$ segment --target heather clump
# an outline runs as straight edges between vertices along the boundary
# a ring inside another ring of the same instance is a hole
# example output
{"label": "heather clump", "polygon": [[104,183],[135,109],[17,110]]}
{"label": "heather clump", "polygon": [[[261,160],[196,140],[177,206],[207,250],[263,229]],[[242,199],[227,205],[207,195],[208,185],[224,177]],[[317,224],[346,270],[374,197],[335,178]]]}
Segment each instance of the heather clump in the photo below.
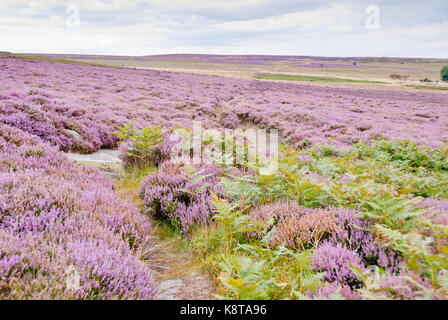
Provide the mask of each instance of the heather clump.
{"label": "heather clump", "polygon": [[326,273],[325,280],[332,282],[337,282],[341,284],[345,284],[355,288],[360,286],[361,282],[352,271],[349,267],[353,266],[364,270],[361,257],[355,252],[339,244],[334,245],[327,243],[319,247],[313,254],[313,267],[318,271],[325,271]]}
{"label": "heather clump", "polygon": [[70,140],[62,133],[63,127],[63,123],[61,119],[56,117],[49,117],[39,106],[18,105],[8,102],[0,106],[2,123],[9,125],[44,139],[54,145],[58,145],[64,148],[67,148],[71,146]]}
{"label": "heather clump", "polygon": [[36,104],[36,100],[22,101],[15,97],[6,101],[0,106],[2,122],[36,136],[63,150],[69,150],[87,153],[95,151],[101,148],[116,146],[117,140],[111,133],[115,125],[97,114],[94,120],[83,114],[83,117],[75,116],[66,112],[55,112],[55,104],[42,105],[42,102]]}
{"label": "heather clump", "polygon": [[[0,124],[0,151],[1,155],[0,174],[0,292],[1,298],[18,299],[151,299],[155,297],[156,288],[147,262],[151,241],[151,226],[137,211],[133,205],[118,198],[110,182],[95,170],[82,168],[69,162],[65,156],[39,139],[15,128]],[[68,286],[67,273],[75,277],[73,287]]]}
{"label": "heather clump", "polygon": [[317,288],[314,295],[310,292],[308,294],[308,298],[316,300],[357,300],[361,299],[361,295],[355,290],[346,285],[339,285],[336,283],[331,283],[321,287]]}
{"label": "heather clump", "polygon": [[231,129],[236,129],[241,126],[241,122],[238,116],[238,115],[233,112],[229,111],[224,111],[221,116],[221,120],[220,123],[221,123],[223,127]]}
{"label": "heather clump", "polygon": [[291,247],[298,247],[302,249],[318,245],[321,240],[329,235],[337,229],[337,217],[333,214],[324,210],[318,209],[311,209],[299,206],[296,202],[277,202],[273,204],[263,205],[252,209],[249,215],[253,220],[266,223],[273,217],[275,222],[272,230],[267,231],[272,232],[271,245],[275,246],[284,245]]}
{"label": "heather clump", "polygon": [[430,218],[433,223],[443,225],[448,225],[448,199],[440,199],[428,198],[423,200],[415,206],[417,206],[425,210],[424,217]]}
{"label": "heather clump", "polygon": [[304,299],[309,291],[313,292],[324,284],[322,281],[324,274],[312,270],[311,250],[299,251],[292,250],[283,246],[270,247],[268,238],[255,242],[247,240],[247,233],[261,231],[266,227],[262,224],[251,221],[244,211],[226,201],[215,197],[214,202],[216,210],[213,227],[208,229],[200,229],[191,240],[194,250],[199,254],[204,255],[203,262],[209,272],[218,279],[218,297],[224,299]]}
{"label": "heather clump", "polygon": [[369,231],[373,222],[359,218],[362,213],[341,208],[313,209],[300,206],[295,202],[277,202],[272,204],[258,206],[250,211],[249,215],[253,220],[267,224],[271,219],[275,219],[273,225],[263,233],[256,233],[251,235],[261,238],[269,233],[270,245],[275,246],[283,245],[302,250],[309,248],[318,248],[325,243],[343,247],[354,251],[356,256],[360,258],[364,267],[378,265],[392,273],[397,273],[400,261],[400,255],[387,246],[383,246],[376,242],[374,235]]}
{"label": "heather clump", "polygon": [[158,172],[149,173],[147,177],[141,183],[139,194],[143,201],[148,212],[159,218],[167,219],[184,234],[190,234],[194,225],[203,225],[210,221],[213,214],[211,203],[211,199],[212,193],[220,192],[217,184],[220,170],[213,166],[208,166],[198,168],[185,166],[168,161],[161,164]]}

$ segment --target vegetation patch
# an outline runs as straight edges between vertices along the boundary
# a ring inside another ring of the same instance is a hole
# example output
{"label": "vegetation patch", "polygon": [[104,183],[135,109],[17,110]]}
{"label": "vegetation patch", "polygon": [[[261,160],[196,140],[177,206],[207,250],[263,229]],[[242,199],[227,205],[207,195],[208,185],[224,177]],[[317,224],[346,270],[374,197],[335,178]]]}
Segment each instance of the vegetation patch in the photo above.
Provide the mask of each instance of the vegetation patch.
{"label": "vegetation patch", "polygon": [[278,80],[295,81],[299,81],[322,82],[342,82],[359,83],[382,84],[387,84],[384,82],[378,81],[362,80],[358,80],[343,78],[329,77],[311,76],[297,75],[275,74],[256,74],[254,77],[258,79]]}
{"label": "vegetation patch", "polygon": [[406,85],[406,87],[410,87],[418,89],[438,90],[448,90],[448,86],[437,86],[419,85]]}

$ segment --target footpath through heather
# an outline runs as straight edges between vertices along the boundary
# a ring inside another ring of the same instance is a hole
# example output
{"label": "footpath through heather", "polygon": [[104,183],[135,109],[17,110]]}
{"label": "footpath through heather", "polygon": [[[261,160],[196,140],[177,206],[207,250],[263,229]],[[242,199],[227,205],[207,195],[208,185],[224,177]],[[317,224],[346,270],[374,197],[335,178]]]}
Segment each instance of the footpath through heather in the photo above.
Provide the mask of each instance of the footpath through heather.
{"label": "footpath through heather", "polygon": [[[213,283],[208,275],[199,269],[200,267],[193,255],[188,249],[180,235],[172,231],[169,227],[147,215],[154,227],[152,247],[154,251],[153,259],[150,264],[155,278],[159,285],[158,300],[209,300],[214,298],[215,289]],[[113,180],[117,194],[123,199],[131,201],[144,215],[143,205],[142,201],[138,196],[139,182],[131,175],[126,174],[121,168],[120,161],[116,156],[115,150],[103,150],[92,155],[68,154],[68,157],[79,164],[97,167],[103,175]]]}

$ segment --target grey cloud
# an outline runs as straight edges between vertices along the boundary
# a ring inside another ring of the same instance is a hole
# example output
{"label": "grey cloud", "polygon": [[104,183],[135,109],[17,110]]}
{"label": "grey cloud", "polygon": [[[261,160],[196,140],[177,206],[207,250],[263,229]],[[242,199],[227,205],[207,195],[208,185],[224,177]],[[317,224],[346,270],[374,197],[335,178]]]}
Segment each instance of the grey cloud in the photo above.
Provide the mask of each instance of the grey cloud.
{"label": "grey cloud", "polygon": [[[393,56],[407,54],[407,50],[423,56],[447,55],[448,45],[440,45],[447,36],[448,14],[448,1],[444,0],[362,0],[358,1],[304,0],[288,0],[206,1],[154,0],[150,1],[136,0],[98,0],[94,1],[80,0],[66,1],[48,0],[36,1],[33,7],[29,1],[2,0],[0,7],[0,50],[20,51],[20,43],[27,43],[27,37],[55,38],[64,36],[65,10],[68,4],[79,4],[82,33],[101,38],[112,38],[123,45],[114,52],[111,46],[109,54],[122,53],[123,48],[140,48],[139,52],[150,53],[155,47],[170,52],[179,48],[191,48],[195,51],[206,53],[218,48],[236,53],[256,53],[257,48],[264,53],[279,54],[304,53],[318,55],[372,55],[377,54]],[[380,9],[381,29],[373,32],[365,29],[366,5],[376,4]],[[24,40],[2,48],[2,32],[18,33]],[[33,27],[36,35],[23,33],[23,26]],[[76,48],[76,41],[71,48],[85,52],[82,41]],[[35,47],[34,52],[46,52],[46,47]],[[142,43],[142,39],[152,39],[152,43]],[[333,8],[343,8],[338,12],[332,13]],[[61,47],[58,51],[63,52],[67,48]],[[428,35],[427,28],[434,31]],[[48,40],[35,43],[48,43]],[[126,54],[137,54],[131,51]]]}

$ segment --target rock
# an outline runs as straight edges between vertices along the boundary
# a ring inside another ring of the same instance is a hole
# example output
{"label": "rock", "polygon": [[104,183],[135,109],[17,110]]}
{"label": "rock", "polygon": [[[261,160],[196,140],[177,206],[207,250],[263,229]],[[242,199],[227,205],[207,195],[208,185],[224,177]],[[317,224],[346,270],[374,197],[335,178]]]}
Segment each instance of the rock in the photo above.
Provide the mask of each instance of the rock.
{"label": "rock", "polygon": [[179,291],[182,287],[184,282],[180,279],[171,279],[161,282],[159,286],[159,290],[158,299],[161,300],[177,300],[176,296]]}
{"label": "rock", "polygon": [[205,276],[201,275],[192,275],[186,277],[173,279],[162,281],[159,285],[159,290],[157,299],[162,300],[208,300],[213,299],[213,285],[209,278]]}
{"label": "rock", "polygon": [[65,131],[66,134],[71,136],[76,140],[82,139],[81,138],[81,137],[79,133],[73,130],[67,129]]}
{"label": "rock", "polygon": [[100,171],[100,173],[104,176],[108,178],[114,179],[119,178],[120,174],[119,174],[115,172],[104,171]]}
{"label": "rock", "polygon": [[91,154],[67,153],[68,158],[80,164],[94,167],[99,168],[102,174],[107,177],[112,178],[117,178],[123,170],[122,165],[122,161],[118,157],[118,150],[107,149],[103,149]]}
{"label": "rock", "polygon": [[91,154],[89,154],[67,153],[68,157],[71,159],[75,161],[82,162],[89,162],[98,163],[111,164],[116,163],[121,164],[122,160],[118,158],[118,150],[104,149],[103,149]]}

